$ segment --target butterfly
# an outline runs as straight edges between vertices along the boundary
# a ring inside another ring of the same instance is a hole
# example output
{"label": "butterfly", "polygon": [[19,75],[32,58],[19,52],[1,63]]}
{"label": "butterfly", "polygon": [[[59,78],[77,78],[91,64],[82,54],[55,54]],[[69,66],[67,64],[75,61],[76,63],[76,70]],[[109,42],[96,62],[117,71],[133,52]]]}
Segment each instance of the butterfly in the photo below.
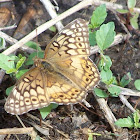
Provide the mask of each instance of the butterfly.
{"label": "butterfly", "polygon": [[66,26],[65,26],[63,30],[57,34],[47,46],[45,50],[45,54],[43,59],[37,57],[34,61],[34,67],[24,74],[15,85],[13,89],[7,99],[4,107],[7,113],[16,115],[20,115],[29,111],[48,106],[50,103],[65,104],[73,104],[81,102],[87,96],[87,91],[94,88],[98,84],[100,79],[100,75],[96,66],[89,58],[90,52],[89,38],[88,31],[88,26],[85,20],[79,18],[70,23]]}

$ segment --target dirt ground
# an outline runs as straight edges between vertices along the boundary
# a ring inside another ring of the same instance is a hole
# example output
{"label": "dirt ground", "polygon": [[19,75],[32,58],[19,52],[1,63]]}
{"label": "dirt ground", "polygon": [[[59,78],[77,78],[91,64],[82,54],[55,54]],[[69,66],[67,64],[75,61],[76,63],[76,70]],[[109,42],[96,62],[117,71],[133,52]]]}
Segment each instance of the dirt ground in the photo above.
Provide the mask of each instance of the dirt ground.
{"label": "dirt ground", "polygon": [[[87,140],[89,137],[89,130],[95,134],[92,138],[95,140],[107,140],[118,139],[122,140],[126,138],[131,140],[140,139],[139,129],[123,129],[122,132],[124,134],[121,138],[113,135],[114,133],[110,125],[104,116],[104,114],[100,108],[94,96],[89,92],[86,100],[91,106],[88,110],[79,104],[73,105],[61,105],[57,108],[52,111],[42,122],[36,119],[41,117],[38,110],[30,111],[29,114],[24,114],[19,117],[23,122],[26,127],[34,127],[37,135],[44,139],[58,140],[69,140]],[[14,2],[10,1],[6,2],[0,2],[0,8],[4,8],[10,10],[5,12],[8,14],[4,17],[6,19],[1,23],[0,27],[9,26],[15,24],[19,27],[16,29],[12,29],[4,31],[7,34],[18,40],[22,38],[40,25],[51,19],[49,15],[40,1],[36,0],[26,0],[22,1],[14,0]],[[111,68],[113,75],[117,77],[118,82],[126,73],[131,72],[132,80],[126,88],[135,89],[134,82],[136,79],[140,79],[140,30],[128,29],[132,36],[131,38],[127,39],[119,44],[115,46],[111,47],[105,51],[106,55],[110,56],[113,64]],[[16,116],[6,113],[3,107],[5,102],[6,94],[5,89],[15,84],[15,80],[8,75],[5,75],[1,84],[0,89],[0,129],[13,128],[22,128],[21,124],[18,120]],[[111,110],[117,119],[127,117],[132,113],[127,107],[123,105],[119,98],[108,97],[106,100]],[[93,5],[79,11],[68,17],[63,20],[63,24],[66,25],[71,21],[79,17],[84,19],[89,20],[94,9]],[[108,10],[108,14],[105,23],[112,21],[115,23],[115,27],[116,35],[120,33],[125,35],[127,34],[122,26],[112,11]],[[38,42],[42,47],[43,50],[50,40],[50,39],[56,34],[48,30],[47,30],[33,40]],[[66,0],[57,0],[59,8],[59,14],[79,3],[78,1],[70,0],[69,2]],[[34,138],[26,134],[12,134],[10,135],[0,135],[0,139],[11,140],[17,140],[15,139],[24,140],[29,140]],[[135,106],[139,98],[140,97],[129,97],[129,101],[133,107]],[[93,55],[93,58],[99,57],[99,53]],[[120,4],[126,5],[126,1],[122,3],[116,1]],[[140,109],[140,103],[137,104],[137,109]],[[136,6],[140,8],[139,2]],[[140,28],[140,17],[138,21]],[[22,24],[18,25],[22,19]],[[45,121],[48,125],[44,124]],[[96,134],[101,134],[97,136]],[[35,116],[36,118],[32,118]]]}

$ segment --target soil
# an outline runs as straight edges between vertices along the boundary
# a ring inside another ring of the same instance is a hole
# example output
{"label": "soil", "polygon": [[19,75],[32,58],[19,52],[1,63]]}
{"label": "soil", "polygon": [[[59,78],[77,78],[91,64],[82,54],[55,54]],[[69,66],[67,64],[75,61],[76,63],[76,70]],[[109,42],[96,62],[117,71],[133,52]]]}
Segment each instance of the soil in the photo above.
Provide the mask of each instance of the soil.
{"label": "soil", "polygon": [[[73,140],[87,140],[89,137],[89,131],[96,133],[92,138],[98,140],[108,140],[117,139],[119,138],[111,133],[115,133],[113,132],[110,125],[105,118],[103,113],[100,108],[93,95],[89,91],[89,93],[86,99],[91,106],[88,110],[79,104],[71,105],[60,105],[49,114],[43,121],[48,123],[52,128],[49,127],[45,128],[46,126],[38,121],[30,117],[26,114],[20,116],[21,119],[26,127],[34,127],[34,125],[38,125],[46,130],[49,134],[44,135],[35,128],[36,131],[39,136],[44,139],[61,140],[61,139],[66,140],[68,139]],[[30,1],[28,0],[20,1],[16,0],[13,2],[4,2],[0,4],[0,8],[4,7],[8,9],[12,15],[3,17],[6,18],[1,25],[5,26],[9,26],[15,23],[18,25],[22,19],[27,22],[26,26],[22,25],[16,29],[6,30],[5,33],[19,40],[28,34],[38,26],[51,19],[42,4],[38,0],[34,0]],[[140,79],[140,31],[132,29],[128,31],[131,33],[132,37],[119,44],[108,49],[104,53],[110,57],[113,63],[111,69],[114,75],[118,81],[125,75],[129,72],[131,73],[132,79],[130,83],[125,88],[135,89],[134,82],[136,79]],[[5,100],[6,96],[6,89],[14,84],[15,80],[8,75],[5,75],[0,87],[0,129],[11,128],[22,128],[22,126],[16,117],[5,112],[4,107]],[[129,116],[132,112],[126,107],[122,103],[119,98],[110,97],[106,99],[110,108],[117,119],[122,118]],[[89,20],[92,13],[94,9],[93,7],[88,7],[77,12],[63,20],[63,24],[66,25],[71,21],[77,18],[81,18]],[[43,50],[50,40],[55,34],[49,30],[48,30],[39,35],[34,41],[38,40],[38,42],[42,47]],[[114,13],[108,10],[108,14],[105,23],[112,21],[115,23],[115,28],[116,34],[123,33],[121,34],[126,34],[126,33],[114,14]],[[69,2],[66,0],[58,0],[59,11],[58,12],[59,14],[65,11],[78,3],[80,1],[70,0]],[[139,130],[131,129],[123,129],[125,136],[119,139],[123,140],[126,135],[130,140],[140,139]],[[27,139],[28,140],[32,139],[29,135],[25,134],[20,134],[16,135],[12,134],[13,135],[5,135],[2,139],[17,140],[15,139],[23,140]],[[137,97],[129,97],[129,101],[134,107],[139,98]],[[29,113],[38,118],[41,118],[38,110],[34,111],[30,111]],[[27,12],[29,8],[32,9],[32,13]],[[62,134],[58,131],[60,131],[69,137],[67,138]],[[139,109],[140,105],[138,102],[137,109]],[[140,28],[140,17],[138,23]],[[93,57],[99,57],[99,54],[97,55]],[[124,6],[127,3],[123,3]]]}

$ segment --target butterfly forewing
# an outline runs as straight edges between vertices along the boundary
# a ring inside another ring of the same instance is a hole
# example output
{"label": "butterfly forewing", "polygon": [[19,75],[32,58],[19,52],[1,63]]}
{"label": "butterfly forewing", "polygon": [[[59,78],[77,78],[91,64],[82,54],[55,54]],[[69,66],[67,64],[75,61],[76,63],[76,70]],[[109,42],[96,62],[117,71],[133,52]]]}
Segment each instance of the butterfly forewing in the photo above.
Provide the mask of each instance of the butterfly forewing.
{"label": "butterfly forewing", "polygon": [[69,24],[59,33],[55,36],[46,48],[45,53],[45,59],[57,61],[58,59],[58,61],[66,59],[69,57],[75,56],[78,57],[89,56],[89,42],[88,38],[89,38],[88,32],[88,28],[87,23],[85,20],[81,19],[77,19]]}
{"label": "butterfly forewing", "polygon": [[59,33],[53,38],[46,48],[45,53],[44,59],[38,59],[35,62],[35,68],[33,68],[22,76],[15,86],[11,93],[7,99],[5,106],[5,110],[9,113],[14,114],[22,114],[34,109],[41,108],[47,106],[51,103],[65,104],[81,102],[86,96],[88,90],[91,89],[97,85],[100,79],[99,73],[97,68],[95,64],[89,59],[89,52],[90,48],[88,38],[89,38],[88,33],[88,29],[87,22],[82,19],[77,19],[69,24]]}

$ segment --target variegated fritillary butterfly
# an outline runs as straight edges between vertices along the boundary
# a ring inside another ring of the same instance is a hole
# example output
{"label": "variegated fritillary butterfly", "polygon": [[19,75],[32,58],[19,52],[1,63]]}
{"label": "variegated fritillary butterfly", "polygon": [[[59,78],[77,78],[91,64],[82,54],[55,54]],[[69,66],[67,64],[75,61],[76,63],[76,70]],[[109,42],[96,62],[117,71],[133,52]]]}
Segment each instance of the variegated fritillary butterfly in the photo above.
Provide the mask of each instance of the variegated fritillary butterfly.
{"label": "variegated fritillary butterfly", "polygon": [[5,105],[5,109],[8,113],[20,115],[29,111],[47,106],[51,103],[65,104],[76,103],[80,102],[86,97],[88,89],[91,89],[97,85],[100,79],[99,73],[94,63],[89,59],[90,51],[89,43],[88,38],[89,38],[88,33],[88,27],[86,21],[82,19],[76,19],[76,20],[67,25],[64,29],[53,38],[46,48],[45,53],[44,59],[36,59],[34,68],[31,68],[28,72],[24,74],[16,84],[11,93],[8,97]]}

